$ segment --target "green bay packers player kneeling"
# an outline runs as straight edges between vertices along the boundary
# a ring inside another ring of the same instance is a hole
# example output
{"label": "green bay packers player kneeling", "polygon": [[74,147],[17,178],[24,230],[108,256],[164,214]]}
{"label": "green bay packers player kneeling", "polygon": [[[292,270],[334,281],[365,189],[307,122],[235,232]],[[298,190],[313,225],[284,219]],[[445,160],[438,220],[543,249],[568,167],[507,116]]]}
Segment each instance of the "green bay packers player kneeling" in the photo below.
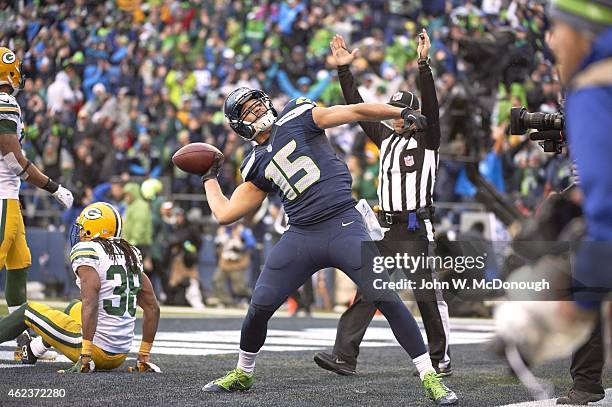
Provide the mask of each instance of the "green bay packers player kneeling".
{"label": "green bay packers player kneeling", "polygon": [[150,281],[144,273],[140,251],[121,238],[122,220],[116,208],[106,202],[97,202],[86,207],[77,219],[73,231],[73,241],[78,240],[71,250],[70,259],[77,283],[81,291],[81,301],[73,301],[63,312],[32,301],[26,303],[0,321],[0,343],[16,338],[27,327],[41,335],[23,345],[22,363],[33,364],[51,345],[76,364],[69,369],[61,372],[87,373],[96,370],[111,370],[121,366],[132,346],[137,305],[143,309],[143,333],[136,367],[130,370],[142,372],[160,372],[159,368],[149,361],[149,356],[159,321],[159,306]]}

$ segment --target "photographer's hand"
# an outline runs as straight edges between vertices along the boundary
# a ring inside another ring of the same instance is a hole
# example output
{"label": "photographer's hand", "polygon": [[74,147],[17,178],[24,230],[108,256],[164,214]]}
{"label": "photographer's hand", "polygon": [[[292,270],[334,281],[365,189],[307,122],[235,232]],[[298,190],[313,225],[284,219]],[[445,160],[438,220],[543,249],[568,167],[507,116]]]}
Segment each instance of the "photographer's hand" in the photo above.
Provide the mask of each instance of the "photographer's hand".
{"label": "photographer's hand", "polygon": [[356,57],[359,50],[357,48],[351,51],[347,49],[345,41],[341,35],[336,34],[330,43],[330,47],[333,55],[335,59],[337,66],[350,65]]}
{"label": "photographer's hand", "polygon": [[419,39],[417,49],[418,58],[421,59],[426,59],[428,58],[428,54],[431,47],[431,45],[429,37],[427,33],[426,29],[423,28],[421,33],[419,35]]}

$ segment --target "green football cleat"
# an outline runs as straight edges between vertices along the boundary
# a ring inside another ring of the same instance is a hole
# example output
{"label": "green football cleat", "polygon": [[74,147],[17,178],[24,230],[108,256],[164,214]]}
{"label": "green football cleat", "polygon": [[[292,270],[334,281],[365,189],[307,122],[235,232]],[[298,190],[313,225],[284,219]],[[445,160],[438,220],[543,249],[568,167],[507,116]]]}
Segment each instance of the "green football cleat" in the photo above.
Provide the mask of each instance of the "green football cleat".
{"label": "green football cleat", "polygon": [[458,405],[458,399],[455,393],[443,384],[439,376],[434,371],[426,374],[423,380],[423,386],[429,398],[433,400],[438,406],[443,406]]}
{"label": "green football cleat", "polygon": [[239,368],[237,368],[227,373],[224,377],[223,377],[213,381],[204,386],[202,390],[206,392],[229,392],[246,391],[250,389],[253,383],[254,378],[254,374],[247,374]]}

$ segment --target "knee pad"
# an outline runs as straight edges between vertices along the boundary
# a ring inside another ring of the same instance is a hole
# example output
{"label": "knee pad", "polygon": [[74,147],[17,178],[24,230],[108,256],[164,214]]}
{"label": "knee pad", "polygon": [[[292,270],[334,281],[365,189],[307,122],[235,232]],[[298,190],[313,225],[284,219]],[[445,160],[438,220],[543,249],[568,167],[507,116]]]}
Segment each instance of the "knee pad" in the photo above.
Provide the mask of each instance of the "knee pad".
{"label": "knee pad", "polygon": [[373,301],[377,308],[382,311],[385,308],[391,312],[399,308],[405,307],[405,306],[399,295],[394,291],[389,290],[384,293],[384,295],[377,299],[378,300]]}
{"label": "knee pad", "polygon": [[252,294],[251,305],[249,309],[252,307],[256,307],[257,309],[274,312],[286,299],[276,288],[271,286],[265,285],[257,285],[254,290]]}
{"label": "knee pad", "polygon": [[262,308],[254,304],[251,304],[248,309],[247,314],[247,318],[246,316],[245,322],[247,321],[259,323],[263,322],[267,323],[267,321],[271,318],[275,311]]}

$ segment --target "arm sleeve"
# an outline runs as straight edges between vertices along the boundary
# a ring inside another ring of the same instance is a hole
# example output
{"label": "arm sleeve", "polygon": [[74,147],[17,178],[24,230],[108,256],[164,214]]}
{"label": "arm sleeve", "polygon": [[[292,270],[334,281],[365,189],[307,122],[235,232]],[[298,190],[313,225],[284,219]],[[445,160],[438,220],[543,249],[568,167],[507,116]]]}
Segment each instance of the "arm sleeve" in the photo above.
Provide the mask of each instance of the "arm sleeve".
{"label": "arm sleeve", "polygon": [[427,118],[426,138],[425,145],[427,149],[437,150],[440,146],[441,133],[439,119],[439,109],[433,76],[430,66],[426,63],[419,63],[419,73],[421,88],[421,94],[422,104],[421,111]]}
{"label": "arm sleeve", "polygon": [[[348,65],[338,66],[338,77],[346,103],[351,104],[363,103],[363,100],[358,90],[353,76]],[[367,136],[371,140],[380,148],[382,141],[394,132],[380,122],[374,122],[360,121],[359,124],[362,128]]]}

